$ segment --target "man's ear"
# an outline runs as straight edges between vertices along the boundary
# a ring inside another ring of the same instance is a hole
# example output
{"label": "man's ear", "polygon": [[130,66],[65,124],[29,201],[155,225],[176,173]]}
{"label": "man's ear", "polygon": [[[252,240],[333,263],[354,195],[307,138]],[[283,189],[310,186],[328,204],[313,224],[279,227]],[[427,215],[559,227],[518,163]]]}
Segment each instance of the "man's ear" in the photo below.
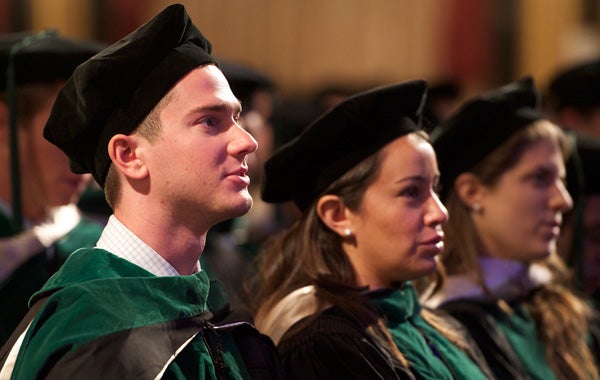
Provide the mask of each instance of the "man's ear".
{"label": "man's ear", "polygon": [[342,237],[347,237],[346,229],[351,229],[351,222],[348,216],[348,209],[339,197],[339,196],[328,194],[328,195],[321,196],[317,202],[316,212],[325,225]]}
{"label": "man's ear", "polygon": [[454,183],[454,189],[460,201],[467,207],[478,212],[482,206],[483,194],[485,187],[480,181],[477,176],[469,172],[461,173],[456,179]]}
{"label": "man's ear", "polygon": [[144,161],[139,157],[138,152],[141,136],[132,135],[116,134],[110,140],[108,146],[108,152],[113,164],[119,172],[123,173],[128,178],[136,180],[140,180],[148,176],[148,169]]}

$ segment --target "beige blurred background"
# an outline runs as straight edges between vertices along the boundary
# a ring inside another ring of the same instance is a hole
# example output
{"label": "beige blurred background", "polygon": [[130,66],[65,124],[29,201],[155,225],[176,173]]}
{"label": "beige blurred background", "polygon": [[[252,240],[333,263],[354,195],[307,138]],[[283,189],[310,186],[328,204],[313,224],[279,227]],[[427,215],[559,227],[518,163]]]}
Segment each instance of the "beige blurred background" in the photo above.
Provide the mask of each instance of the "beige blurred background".
{"label": "beige blurred background", "polygon": [[[213,44],[215,56],[248,64],[268,74],[276,83],[283,97],[310,93],[327,84],[336,83],[363,86],[421,78],[434,82],[446,78],[461,82],[467,94],[515,79],[526,74],[532,74],[542,88],[556,70],[565,65],[600,54],[600,2],[594,0],[298,0],[182,0],[196,25]],[[66,36],[114,42],[174,1],[154,0],[0,0],[0,32],[55,28]]]}

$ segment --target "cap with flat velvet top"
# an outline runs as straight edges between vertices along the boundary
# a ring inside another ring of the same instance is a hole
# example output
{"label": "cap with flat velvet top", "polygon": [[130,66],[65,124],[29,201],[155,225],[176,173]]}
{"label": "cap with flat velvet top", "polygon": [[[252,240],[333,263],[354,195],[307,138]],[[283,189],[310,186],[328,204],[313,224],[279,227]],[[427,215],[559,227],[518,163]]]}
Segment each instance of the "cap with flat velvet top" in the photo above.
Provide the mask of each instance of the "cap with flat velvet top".
{"label": "cap with flat velvet top", "polygon": [[40,32],[28,31],[0,35],[0,91],[7,90],[7,72],[11,59],[14,68],[13,77],[16,86],[32,83],[45,83],[68,79],[77,66],[100,51],[105,45],[95,42],[72,39],[62,36],[55,30],[45,30]]}
{"label": "cap with flat velvet top", "polygon": [[216,64],[211,55],[211,45],[192,22],[183,5],[175,4],[166,8],[152,19],[122,39],[79,66],[68,81],[58,96],[44,131],[44,137],[64,151],[69,157],[72,170],[76,173],[90,173],[102,187],[111,162],[107,150],[108,143],[114,134],[131,134],[154,107],[179,80],[195,68],[207,64]]}
{"label": "cap with flat velvet top", "polygon": [[354,166],[393,140],[411,132],[420,130],[421,115],[426,93],[426,81],[418,80],[394,85],[381,87],[349,97],[311,123],[300,135],[277,150],[265,164],[265,175],[262,191],[262,198],[268,202],[279,202],[292,201],[302,210],[307,209],[318,196],[333,182]]}
{"label": "cap with flat velvet top", "polygon": [[441,199],[444,200],[458,175],[472,169],[490,153],[505,142],[516,132],[522,128],[536,121],[544,118],[540,110],[540,96],[534,81],[531,77],[526,77],[518,81],[513,82],[470,99],[447,120],[438,126],[431,134],[431,140],[437,156],[440,173]]}

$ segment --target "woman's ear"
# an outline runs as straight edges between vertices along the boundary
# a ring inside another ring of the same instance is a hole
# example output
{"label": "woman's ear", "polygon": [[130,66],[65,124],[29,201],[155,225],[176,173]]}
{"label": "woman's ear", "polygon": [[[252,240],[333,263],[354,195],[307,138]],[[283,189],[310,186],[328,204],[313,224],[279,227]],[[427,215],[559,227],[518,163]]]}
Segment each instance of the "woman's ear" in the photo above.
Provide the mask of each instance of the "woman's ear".
{"label": "woman's ear", "polygon": [[144,161],[139,155],[140,136],[132,135],[116,134],[110,140],[108,146],[108,152],[113,164],[119,172],[123,173],[128,178],[136,180],[140,180],[148,176],[148,169]]}
{"label": "woman's ear", "polygon": [[324,195],[317,200],[316,212],[325,225],[340,236],[344,237],[348,237],[348,231],[351,231],[351,223],[347,215],[347,208],[338,195]]}
{"label": "woman's ear", "polygon": [[459,199],[465,206],[473,211],[479,211],[482,209],[483,191],[485,187],[480,181],[477,176],[469,172],[459,174],[454,183],[454,189]]}

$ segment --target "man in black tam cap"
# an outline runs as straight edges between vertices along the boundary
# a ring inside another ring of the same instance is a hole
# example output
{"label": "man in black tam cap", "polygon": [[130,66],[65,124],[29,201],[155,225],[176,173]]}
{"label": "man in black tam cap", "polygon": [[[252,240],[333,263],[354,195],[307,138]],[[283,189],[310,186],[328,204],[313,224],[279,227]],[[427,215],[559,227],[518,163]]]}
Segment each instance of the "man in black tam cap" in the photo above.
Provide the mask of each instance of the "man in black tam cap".
{"label": "man in black tam cap", "polygon": [[0,36],[0,164],[2,168],[0,178],[0,344],[4,343],[27,312],[27,303],[32,294],[44,284],[74,249],[84,246],[93,246],[101,234],[102,226],[83,217],[75,204],[85,184],[92,177],[79,175],[70,172],[67,158],[61,150],[44,139],[42,133],[57,94],[76,66],[101,50],[102,46],[96,43],[73,40],[59,35],[56,31],[48,30],[37,33],[29,32],[12,33]]}
{"label": "man in black tam cap", "polygon": [[237,124],[241,106],[210,54],[211,46],[194,25],[182,5],[176,4],[168,7],[141,27],[79,66],[59,94],[43,135],[67,154],[76,173],[91,173],[105,191],[106,197],[114,212],[95,248],[78,250],[32,299],[33,309],[41,307],[8,356],[13,379],[46,378],[150,378],[268,378],[275,375],[272,343],[246,322],[225,323],[229,313],[221,287],[211,283],[198,264],[208,229],[218,222],[247,213],[253,202],[248,192],[247,158],[257,147],[255,139]]}

